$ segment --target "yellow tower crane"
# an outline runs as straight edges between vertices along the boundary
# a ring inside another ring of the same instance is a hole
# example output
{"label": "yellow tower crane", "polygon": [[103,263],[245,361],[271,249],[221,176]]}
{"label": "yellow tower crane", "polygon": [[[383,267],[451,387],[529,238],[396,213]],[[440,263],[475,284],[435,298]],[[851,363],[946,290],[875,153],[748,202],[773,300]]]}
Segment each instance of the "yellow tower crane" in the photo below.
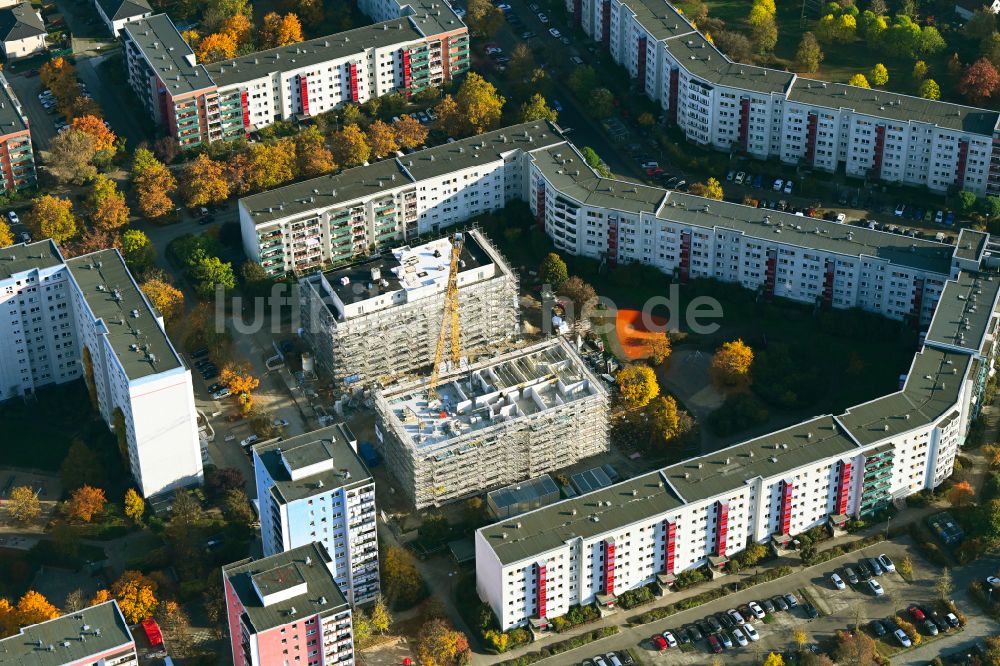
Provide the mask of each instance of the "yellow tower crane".
{"label": "yellow tower crane", "polygon": [[458,272],[461,252],[463,248],[464,238],[462,233],[455,233],[452,239],[452,245],[447,286],[445,294],[443,317],[436,346],[432,373],[428,390],[428,400],[438,397],[437,389],[446,340],[450,333],[451,361],[456,368],[460,360],[459,294],[458,287]]}

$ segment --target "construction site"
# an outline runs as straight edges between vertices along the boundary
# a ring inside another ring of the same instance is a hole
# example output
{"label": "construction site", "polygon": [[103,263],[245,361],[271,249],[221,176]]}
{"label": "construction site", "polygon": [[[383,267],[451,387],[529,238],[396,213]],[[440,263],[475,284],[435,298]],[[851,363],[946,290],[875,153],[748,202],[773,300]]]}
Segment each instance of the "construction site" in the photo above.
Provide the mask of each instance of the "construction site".
{"label": "construction site", "polygon": [[[337,391],[345,393],[406,378],[435,364],[442,328],[442,313],[461,311],[461,328],[453,324],[462,353],[461,359],[455,354],[443,364],[446,369],[476,361],[476,356],[515,344],[519,333],[518,279],[501,254],[479,230],[453,235],[412,247],[404,246],[355,264],[306,277],[300,281],[303,333],[321,367],[329,374]],[[455,292],[454,303],[449,305],[449,287]]]}
{"label": "construction site", "polygon": [[[563,338],[554,338],[447,371],[375,390],[376,434],[389,469],[399,482],[403,492],[417,509],[439,505],[567,467],[582,459],[608,451],[608,398],[605,387],[588,369],[571,344]],[[463,328],[470,319],[463,309],[461,320]]]}

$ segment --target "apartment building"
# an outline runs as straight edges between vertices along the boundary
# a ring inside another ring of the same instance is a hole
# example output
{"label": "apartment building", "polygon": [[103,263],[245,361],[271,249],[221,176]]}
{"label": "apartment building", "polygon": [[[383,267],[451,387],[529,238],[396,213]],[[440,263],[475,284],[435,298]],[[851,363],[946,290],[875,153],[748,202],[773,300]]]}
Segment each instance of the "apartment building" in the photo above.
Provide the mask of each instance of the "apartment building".
{"label": "apartment building", "polygon": [[139,663],[134,638],[116,601],[112,600],[107,602],[63,615],[55,619],[21,628],[16,634],[0,640],[0,665],[21,666],[91,666],[97,664],[104,666],[135,666]]}
{"label": "apartment building", "polygon": [[92,0],[99,17],[108,29],[113,37],[118,37],[126,23],[145,18],[153,15],[153,11],[147,0]]}
{"label": "apartment building", "polygon": [[271,276],[306,272],[318,266],[326,267],[399,246],[421,236],[435,235],[445,228],[475,216],[500,209],[513,200],[525,200],[528,153],[563,141],[556,126],[543,120],[513,126],[333,174],[293,184],[240,199],[239,212],[244,248],[249,258],[260,263]]}
{"label": "apartment building", "polygon": [[395,14],[372,25],[201,66],[169,17],[163,13],[127,23],[122,31],[130,83],[155,121],[184,148],[246,136],[277,121],[305,119],[342,106],[398,92],[411,95],[450,80],[469,69],[469,45],[467,28],[444,0],[427,0],[402,7],[397,4]]}
{"label": "apartment building", "polygon": [[0,249],[0,387],[0,400],[27,395],[46,385],[64,383],[84,377],[95,398],[102,417],[112,430],[123,420],[131,471],[144,497],[199,483],[203,476],[191,377],[164,331],[162,318],[148,303],[116,250],[105,250],[65,260],[51,239],[27,245],[22,244]]}
{"label": "apartment building", "polygon": [[[491,606],[503,629],[526,624],[544,627],[575,604],[613,604],[618,593],[654,582],[668,588],[681,571],[704,565],[723,570],[729,558],[753,541],[785,547],[793,536],[816,526],[841,524],[851,516],[867,516],[893,499],[939,485],[952,472],[954,457],[965,436],[974,403],[979,399],[972,371],[978,361],[968,354],[946,351],[927,345],[916,355],[901,391],[849,409],[841,415],[823,415],[769,434],[485,527],[476,532],[477,588],[481,598]],[[989,347],[996,332],[996,289],[992,289],[992,307],[985,293],[983,321],[989,321]]]}
{"label": "apartment building", "polygon": [[917,324],[928,324],[947,278],[952,274],[953,246],[766,209],[759,209],[597,176],[570,143],[531,153],[527,201],[560,252],[606,260],[611,264],[638,262],[655,267],[682,283],[692,278],[706,277],[739,284],[768,298],[777,296],[825,307],[860,308]]}
{"label": "apartment building", "polygon": [[354,605],[372,602],[379,592],[378,552],[374,480],[357,453],[357,440],[345,425],[339,424],[286,439],[264,442],[253,447],[253,459],[262,528],[263,550],[266,557],[316,542],[321,543],[330,555],[335,579],[347,599]]}
{"label": "apartment building", "polygon": [[785,163],[832,173],[842,164],[849,176],[921,186],[940,193],[954,187],[981,195],[1000,191],[1000,149],[997,112],[888,92],[802,78],[788,72],[733,62],[708,41],[684,16],[665,0],[567,0],[567,8],[583,31],[606,48],[615,61],[626,68],[646,95],[661,105],[668,123],[678,126],[691,141],[720,150],[740,152],[760,159],[776,157]]}
{"label": "apartment building", "polygon": [[0,138],[0,189],[5,192],[33,187],[36,183],[36,173],[28,119],[19,101],[4,75],[0,72]]}
{"label": "apartment building", "polygon": [[335,663],[351,666],[355,663],[353,641],[351,607],[335,582],[334,565],[324,546],[319,543],[313,543],[257,560],[250,558],[225,566],[222,570],[229,638],[235,666],[270,666],[280,664],[299,664],[306,666]]}
{"label": "apartment building", "polygon": [[376,415],[376,436],[385,459],[405,495],[417,509],[446,504],[490,488],[499,487],[567,467],[579,460],[608,451],[608,399],[605,389],[566,340],[555,338],[513,351],[443,374],[433,394],[429,392],[426,378],[376,390],[374,400]]}
{"label": "apartment building", "polygon": [[29,2],[24,2],[0,10],[0,48],[3,52],[4,57],[9,61],[45,52],[47,48],[46,40],[47,32],[40,11],[36,10]]}
{"label": "apartment building", "polygon": [[[322,366],[340,389],[351,390],[377,381],[382,382],[428,367],[433,363],[440,328],[454,239],[445,237],[414,246],[403,246],[348,266],[303,278],[299,283],[303,334]],[[518,280],[504,258],[480,231],[464,232],[457,277],[461,317],[460,340],[462,353],[469,359],[513,341],[519,332]]]}

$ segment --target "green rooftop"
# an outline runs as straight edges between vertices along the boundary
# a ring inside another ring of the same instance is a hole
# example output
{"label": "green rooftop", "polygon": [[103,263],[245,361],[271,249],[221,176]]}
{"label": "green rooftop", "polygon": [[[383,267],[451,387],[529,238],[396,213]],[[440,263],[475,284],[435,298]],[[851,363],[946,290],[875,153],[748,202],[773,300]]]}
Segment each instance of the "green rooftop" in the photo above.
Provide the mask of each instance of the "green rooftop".
{"label": "green rooftop", "polygon": [[1000,274],[960,271],[957,279],[948,281],[939,299],[925,340],[930,344],[970,350],[975,353],[980,351],[987,334],[994,332],[989,329],[993,315],[997,308],[1000,291]]}

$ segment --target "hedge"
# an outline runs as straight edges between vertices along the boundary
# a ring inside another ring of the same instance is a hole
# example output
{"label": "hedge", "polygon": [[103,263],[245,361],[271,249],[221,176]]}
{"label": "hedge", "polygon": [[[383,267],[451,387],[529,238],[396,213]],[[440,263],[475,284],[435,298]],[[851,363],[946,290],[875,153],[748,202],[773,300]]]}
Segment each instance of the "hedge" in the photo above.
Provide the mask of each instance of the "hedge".
{"label": "hedge", "polygon": [[652,601],[655,597],[652,589],[648,586],[644,586],[638,588],[630,589],[618,596],[617,601],[619,606],[627,610],[631,609],[648,602]]}
{"label": "hedge", "polygon": [[527,653],[520,657],[500,662],[498,666],[526,666],[558,654],[581,647],[589,643],[617,634],[620,629],[616,626],[608,626],[588,632],[575,637],[554,643],[540,650]]}
{"label": "hedge", "polygon": [[840,556],[863,549],[881,542],[885,540],[884,533],[879,533],[860,540],[848,543],[842,546],[838,546],[822,551],[818,551],[811,558],[802,557],[803,565],[810,566],[823,563]]}
{"label": "hedge", "polygon": [[593,605],[585,606],[572,606],[565,615],[554,618],[551,620],[553,628],[558,634],[562,632],[580,625],[595,621],[600,618],[600,611]]}

